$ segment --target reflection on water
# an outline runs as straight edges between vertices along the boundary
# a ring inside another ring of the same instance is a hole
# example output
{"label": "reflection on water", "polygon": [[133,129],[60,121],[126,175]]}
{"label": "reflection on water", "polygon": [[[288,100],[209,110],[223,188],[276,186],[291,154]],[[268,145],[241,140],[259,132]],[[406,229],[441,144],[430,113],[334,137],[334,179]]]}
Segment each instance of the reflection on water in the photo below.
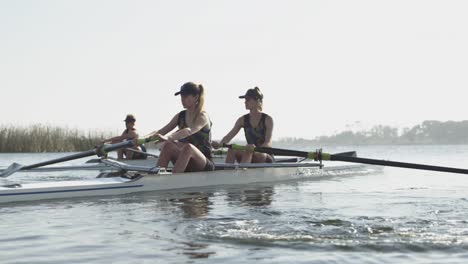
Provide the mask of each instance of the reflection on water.
{"label": "reflection on water", "polygon": [[[210,199],[212,199],[216,196],[214,192],[210,192],[188,192],[180,193],[167,199],[163,198],[164,200],[169,202],[172,205],[181,209],[185,218],[200,218],[208,215],[213,203]],[[273,199],[274,193],[273,187],[257,187],[259,188],[239,189],[226,189],[223,193],[224,198],[229,206],[247,206],[258,207],[270,205]]]}
{"label": "reflection on water", "polygon": [[204,251],[210,246],[207,244],[196,243],[190,242],[185,242],[181,244],[185,245],[184,246],[183,249],[183,254],[189,256],[189,258],[194,259],[206,258],[217,253],[210,251]]}
{"label": "reflection on water", "polygon": [[232,221],[237,222],[235,219],[221,219],[210,215],[212,208],[219,206],[220,202],[226,206],[234,208],[244,207],[248,207],[253,209],[271,205],[274,193],[273,187],[253,187],[245,189],[237,189],[231,188],[223,190],[200,192],[186,192],[177,194],[165,199],[165,195],[161,195],[162,203],[167,202],[172,206],[180,209],[183,213],[183,217],[188,220],[187,225],[183,224],[176,229],[183,233],[185,237],[189,237],[191,241],[185,241],[179,242],[177,247],[182,253],[190,259],[207,259],[215,256],[219,253],[211,248],[212,243],[205,243],[199,240],[204,240],[208,237],[215,238],[223,235],[221,231],[228,232],[233,228],[226,224]]}
{"label": "reflection on water", "polygon": [[185,218],[197,218],[202,217],[207,215],[209,211],[211,203],[209,197],[214,194],[202,192],[193,192],[191,193],[184,193],[181,198],[173,198],[167,199],[171,204],[177,206],[182,209]]}
{"label": "reflection on water", "polygon": [[259,187],[255,189],[249,189],[229,190],[226,194],[226,201],[228,201],[230,205],[235,205],[252,206],[256,207],[257,206],[266,206],[271,204],[274,193],[274,189],[271,187]]}

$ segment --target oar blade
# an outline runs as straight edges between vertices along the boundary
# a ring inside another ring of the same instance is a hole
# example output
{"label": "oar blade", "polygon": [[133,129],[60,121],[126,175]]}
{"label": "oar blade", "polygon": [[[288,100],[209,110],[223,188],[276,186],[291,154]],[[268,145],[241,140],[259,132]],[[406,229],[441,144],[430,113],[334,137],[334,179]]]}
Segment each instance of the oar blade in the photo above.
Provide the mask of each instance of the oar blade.
{"label": "oar blade", "polygon": [[13,163],[6,169],[0,173],[0,177],[7,177],[22,169],[25,166],[18,163]]}

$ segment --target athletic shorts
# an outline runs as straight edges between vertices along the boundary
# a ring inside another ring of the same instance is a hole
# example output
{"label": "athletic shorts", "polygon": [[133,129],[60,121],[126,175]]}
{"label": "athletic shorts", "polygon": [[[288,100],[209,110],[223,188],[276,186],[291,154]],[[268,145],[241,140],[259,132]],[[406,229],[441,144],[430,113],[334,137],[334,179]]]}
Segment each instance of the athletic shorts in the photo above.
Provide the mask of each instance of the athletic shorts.
{"label": "athletic shorts", "polygon": [[[210,159],[206,158],[206,164],[202,171],[213,171],[215,170],[215,166],[214,162]],[[199,170],[194,170],[192,165],[190,161],[185,171],[186,172],[195,172]]]}
{"label": "athletic shorts", "polygon": [[207,158],[206,160],[206,164],[204,170],[205,171],[213,171],[215,170],[215,166],[214,162],[210,159]]}

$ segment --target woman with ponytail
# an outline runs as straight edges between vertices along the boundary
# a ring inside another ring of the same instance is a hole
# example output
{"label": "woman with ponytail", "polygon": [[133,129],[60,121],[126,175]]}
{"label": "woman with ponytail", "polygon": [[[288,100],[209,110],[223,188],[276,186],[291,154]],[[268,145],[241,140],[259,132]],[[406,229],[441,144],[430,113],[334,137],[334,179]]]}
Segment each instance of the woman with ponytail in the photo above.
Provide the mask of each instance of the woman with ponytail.
{"label": "woman with ponytail", "polygon": [[[211,147],[211,122],[209,116],[204,110],[204,87],[200,84],[189,82],[182,85],[179,92],[175,92],[175,96],[180,95],[182,104],[185,110],[182,111],[175,115],[169,123],[161,129],[151,133],[150,135],[161,140],[165,143],[160,154],[157,165],[166,169],[171,161],[174,165],[173,172],[176,173],[180,172],[199,171],[211,171],[215,169],[212,159]],[[177,131],[168,136],[165,135],[176,128],[178,127]]]}
{"label": "woman with ponytail", "polygon": [[255,163],[274,162],[274,159],[271,155],[263,153],[257,153],[253,151],[254,147],[272,147],[273,119],[268,115],[262,112],[263,108],[263,95],[258,87],[252,89],[248,89],[245,95],[238,97],[245,100],[245,108],[250,112],[247,114],[242,116],[238,119],[230,132],[219,142],[213,142],[213,146],[216,148],[222,147],[223,145],[228,143],[237,135],[241,128],[244,128],[245,136],[250,151],[242,151],[230,149],[228,151],[226,159],[226,163],[233,163],[236,161],[239,163]]}

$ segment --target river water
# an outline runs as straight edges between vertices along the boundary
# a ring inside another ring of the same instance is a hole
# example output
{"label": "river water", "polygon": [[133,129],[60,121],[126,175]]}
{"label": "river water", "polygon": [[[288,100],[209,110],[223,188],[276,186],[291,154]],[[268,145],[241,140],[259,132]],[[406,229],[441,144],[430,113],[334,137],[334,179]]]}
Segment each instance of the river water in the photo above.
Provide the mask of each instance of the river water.
{"label": "river water", "polygon": [[[466,263],[468,259],[468,175],[463,175],[386,167],[370,173],[352,173],[334,177],[273,184],[260,184],[245,186],[223,186],[189,191],[153,192],[115,196],[0,204],[0,263],[238,263],[254,262],[259,263]],[[328,148],[327,152],[357,150],[359,156],[364,157],[468,168],[468,145],[456,146],[379,146]],[[44,174],[18,173],[0,180],[0,184],[91,177],[91,172],[81,173],[60,172]],[[66,155],[62,153],[42,154],[11,154],[1,153],[0,167],[5,167],[14,162],[29,164]],[[68,164],[80,164],[82,159]]]}

